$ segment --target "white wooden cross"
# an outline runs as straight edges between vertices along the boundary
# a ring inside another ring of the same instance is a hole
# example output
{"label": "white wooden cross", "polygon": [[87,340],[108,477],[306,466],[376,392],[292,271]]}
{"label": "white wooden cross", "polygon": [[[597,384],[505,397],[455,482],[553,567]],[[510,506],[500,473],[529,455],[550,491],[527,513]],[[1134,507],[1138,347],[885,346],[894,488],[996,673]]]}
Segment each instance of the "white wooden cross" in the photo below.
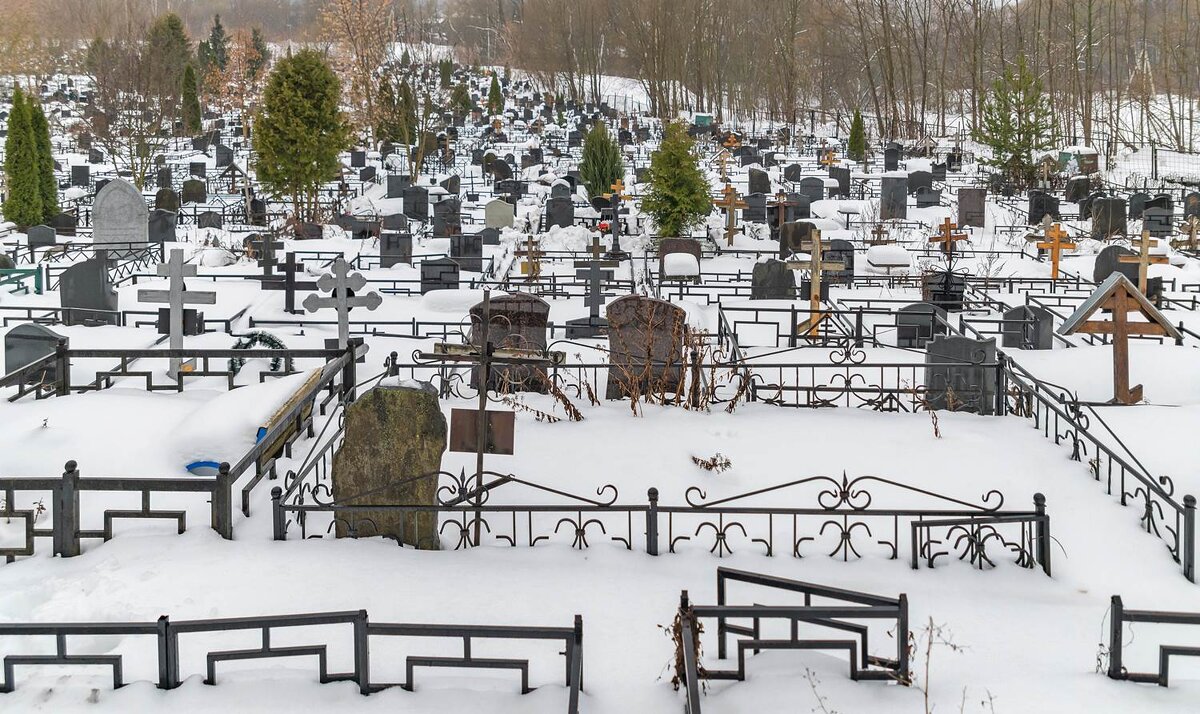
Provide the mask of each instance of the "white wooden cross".
{"label": "white wooden cross", "polygon": [[[197,266],[185,264],[183,249],[172,249],[167,262],[157,264],[157,276],[167,277],[169,281],[167,290],[138,290],[138,301],[150,303],[167,303],[169,312],[169,348],[174,351],[183,349],[185,304],[216,304],[216,292],[187,291],[184,282],[184,278],[197,276]],[[170,364],[168,373],[173,379],[177,379],[181,371],[190,371],[191,367],[190,361],[186,366],[180,356],[172,356],[170,360]]]}
{"label": "white wooden cross", "polygon": [[343,258],[339,256],[332,265],[332,273],[323,275],[317,281],[317,288],[323,292],[331,293],[330,297],[320,297],[315,294],[308,295],[303,302],[304,308],[311,313],[323,308],[334,308],[338,315],[338,349],[345,350],[349,346],[349,312],[351,308],[361,306],[373,311],[381,305],[382,299],[377,291],[351,297],[350,292],[361,291],[368,283],[361,273],[351,273],[349,266]]}

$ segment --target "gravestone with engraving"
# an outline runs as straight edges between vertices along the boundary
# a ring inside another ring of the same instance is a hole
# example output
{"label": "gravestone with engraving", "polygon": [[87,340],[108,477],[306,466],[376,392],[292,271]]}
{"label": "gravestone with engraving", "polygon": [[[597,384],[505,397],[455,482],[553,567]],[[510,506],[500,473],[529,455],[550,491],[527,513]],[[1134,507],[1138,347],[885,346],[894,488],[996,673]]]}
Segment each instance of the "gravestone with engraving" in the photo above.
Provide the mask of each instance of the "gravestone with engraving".
{"label": "gravestone with engraving", "polygon": [[108,261],[101,251],[99,256],[71,265],[61,274],[59,282],[60,305],[63,309],[63,322],[67,325],[85,325],[118,324],[119,320],[117,295],[108,272]]}
{"label": "gravestone with engraving", "polygon": [[686,334],[686,313],[682,308],[665,301],[639,295],[629,295],[617,299],[608,305],[606,312],[609,329],[609,366],[605,398],[612,400],[653,394],[662,399],[669,399],[681,390],[684,373],[683,363]]}
{"label": "gravestone with engraving", "polygon": [[829,169],[829,176],[837,181],[837,195],[842,198],[849,198],[852,174],[850,168],[839,166],[831,166]]}
{"label": "gravestone with engraving", "polygon": [[[488,341],[495,348],[508,348],[545,350],[547,346],[547,328],[550,306],[544,299],[526,293],[514,292],[506,295],[491,298]],[[524,365],[493,365],[489,371],[488,389],[500,392],[546,392],[549,382],[543,367]],[[482,346],[483,305],[482,301],[470,309],[471,332],[470,337],[471,344]],[[471,386],[478,389],[480,382],[480,368],[472,367]]]}
{"label": "gravestone with engraving", "polygon": [[879,216],[880,220],[901,219],[907,219],[908,181],[907,176],[885,176],[881,179],[880,188],[880,201]]}
{"label": "gravestone with engraving", "polygon": [[569,197],[554,197],[547,200],[546,205],[546,214],[545,218],[547,227],[556,226],[565,228],[571,226],[574,221],[574,207]]}
{"label": "gravestone with engraving", "polygon": [[908,190],[911,196],[920,193],[923,189],[926,191],[932,191],[933,185],[933,177],[931,172],[920,170],[908,173]]}
{"label": "gravestone with engraving", "polygon": [[755,168],[751,168],[748,172],[748,193],[759,193],[766,194],[771,193],[771,182],[768,172]]}
{"label": "gravestone with engraving", "polygon": [[402,190],[403,203],[403,214],[413,220],[426,221],[429,217],[429,193],[426,187],[419,185],[409,185]]}
{"label": "gravestone with engraving", "polygon": [[148,233],[150,242],[159,245],[165,242],[174,242],[176,238],[176,229],[177,213],[168,210],[157,208],[150,212],[148,222]]}
{"label": "gravestone with engraving", "polygon": [[380,234],[380,267],[389,268],[399,264],[412,265],[413,236],[407,233],[385,231]]}
{"label": "gravestone with engraving", "polygon": [[439,258],[432,260],[425,261],[420,264],[421,276],[421,295],[437,290],[458,290],[461,270],[459,263],[449,258]]}
{"label": "gravestone with engraving", "polygon": [[812,233],[816,228],[815,224],[807,221],[794,221],[783,224],[779,232],[780,259],[787,260],[794,254],[807,252],[811,249]]}
{"label": "gravestone with engraving", "polygon": [[958,336],[938,336],[927,345],[925,368],[925,398],[929,409],[970,412],[983,415],[995,414],[998,371],[996,364],[996,346],[994,338],[980,340]]}
{"label": "gravestone with engraving", "polygon": [[183,204],[195,203],[200,204],[207,202],[207,188],[204,181],[194,179],[190,179],[183,182],[181,189],[181,194],[180,198]]}
{"label": "gravestone with engraving", "polygon": [[798,191],[809,199],[810,203],[823,200],[825,197],[825,190],[824,179],[810,176],[802,179],[798,185]]}
{"label": "gravestone with engraving", "polygon": [[142,195],[134,185],[122,179],[115,179],[108,183],[96,196],[92,207],[93,243],[101,248],[119,244],[134,247],[148,243],[148,210],[146,202]]}
{"label": "gravestone with engraving", "polygon": [[[61,342],[68,343],[68,339],[39,324],[33,323],[23,323],[14,327],[7,332],[4,339],[4,373],[9,374],[56,352],[57,345]],[[29,374],[27,382],[48,385],[53,384],[57,377],[57,365],[55,361],[51,361],[44,367]]]}
{"label": "gravestone with engraving", "polygon": [[1128,220],[1141,220],[1146,204],[1151,198],[1148,194],[1141,192],[1135,192],[1129,196],[1128,207]]}
{"label": "gravestone with engraving", "polygon": [[970,188],[964,187],[958,189],[958,224],[959,228],[972,227],[984,228],[985,224],[987,190],[983,188]]}
{"label": "gravestone with engraving", "polygon": [[212,211],[206,211],[201,213],[197,217],[197,227],[201,229],[219,229],[223,228],[223,218],[220,212]]}
{"label": "gravestone with engraving", "polygon": [[1127,231],[1126,210],[1126,202],[1124,198],[1116,197],[1105,197],[1094,199],[1091,206],[1091,237],[1098,240],[1106,240],[1115,235],[1126,235]]}
{"label": "gravestone with engraving", "polygon": [[1006,348],[1017,348],[1031,350],[1048,350],[1053,348],[1054,324],[1054,316],[1048,309],[1034,305],[1014,307],[1004,312],[1001,325],[1002,337],[1002,346]]}
{"label": "gravestone with engraving", "polygon": [[1148,204],[1142,214],[1143,226],[1144,230],[1149,231],[1150,236],[1154,238],[1165,238],[1170,236],[1174,233],[1173,218],[1173,210],[1166,208],[1152,207]]}
{"label": "gravestone with engraving", "polygon": [[513,204],[500,199],[496,199],[486,204],[484,210],[484,222],[486,227],[499,229],[510,228],[513,226],[515,216]]}
{"label": "gravestone with engraving", "polygon": [[26,232],[28,246],[33,249],[50,247],[55,245],[57,235],[54,229],[45,225],[29,227]]}
{"label": "gravestone with engraving", "polygon": [[917,191],[914,196],[916,208],[927,208],[936,207],[941,204],[941,191],[925,187],[921,187]]}
{"label": "gravestone with engraving", "polygon": [[926,303],[916,303],[899,308],[896,312],[897,347],[922,349],[934,336],[945,334],[946,311],[937,305]]}
{"label": "gravestone with engraving", "polygon": [[154,207],[157,209],[175,212],[179,210],[181,204],[179,196],[171,188],[164,188],[157,191],[155,195]]}
{"label": "gravestone with engraving", "polygon": [[459,264],[462,270],[472,272],[482,272],[482,237],[477,234],[462,235],[450,236],[450,257]]}
{"label": "gravestone with engraving", "polygon": [[751,300],[786,300],[793,299],[796,295],[795,274],[793,270],[787,267],[786,263],[779,260],[769,259],[754,265],[751,284]]}
{"label": "gravestone with engraving", "polygon": [[1030,191],[1028,199],[1028,225],[1040,225],[1043,219],[1047,214],[1055,220],[1061,220],[1058,198],[1043,191]]}

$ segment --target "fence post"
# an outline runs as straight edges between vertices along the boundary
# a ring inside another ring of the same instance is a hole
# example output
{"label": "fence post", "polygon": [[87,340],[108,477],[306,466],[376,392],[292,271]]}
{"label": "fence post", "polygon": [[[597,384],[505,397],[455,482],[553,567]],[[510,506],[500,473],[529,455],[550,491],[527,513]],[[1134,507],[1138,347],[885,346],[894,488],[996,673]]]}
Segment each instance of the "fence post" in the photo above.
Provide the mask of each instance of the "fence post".
{"label": "fence post", "polygon": [[658,540],[658,508],[659,492],[657,488],[652,487],[648,489],[648,494],[649,505],[646,514],[646,552],[650,555],[655,556],[659,555]]}
{"label": "fence post", "polygon": [[863,317],[862,308],[860,307],[855,310],[855,347],[862,348],[864,344],[863,335]]}
{"label": "fence post", "polygon": [[70,363],[68,345],[66,340],[59,340],[55,348],[55,388],[56,396],[63,397],[69,395],[71,382],[70,379]]}
{"label": "fence post", "polygon": [[396,351],[390,353],[388,364],[388,370],[387,372],[389,377],[394,377],[399,375],[398,355]]}
{"label": "fence post", "polygon": [[[579,678],[578,682],[580,691],[583,687],[583,671],[582,658],[583,654],[582,647],[583,628],[582,617],[579,613],[574,616],[573,630],[574,629],[573,637],[574,657],[580,662],[577,666],[579,674]],[[570,686],[570,672],[568,675],[567,685]],[[574,711],[578,711],[576,706]]]}
{"label": "fence post", "polygon": [[277,486],[271,490],[272,512],[272,525],[273,539],[277,541],[286,540],[285,517],[281,504],[282,488]]}
{"label": "fence post", "polygon": [[62,557],[74,557],[80,555],[79,532],[79,474],[76,461],[73,460],[66,462],[62,480],[54,492],[53,511],[54,526],[53,531],[53,553]]}
{"label": "fence post", "polygon": [[356,348],[359,342],[352,338],[350,341],[346,351],[348,358],[347,362],[343,369],[342,380],[342,395],[347,398],[347,401],[352,401],[356,382]]}
{"label": "fence post", "polygon": [[909,655],[909,613],[907,595],[902,592],[898,598],[897,637],[898,655],[898,677],[901,684],[907,686],[911,685]]}
{"label": "fence post", "polygon": [[1158,177],[1158,151],[1157,146],[1154,140],[1150,140],[1151,156],[1151,179],[1157,181]]}
{"label": "fence post", "polygon": [[1183,537],[1181,559],[1183,565],[1185,577],[1192,582],[1196,582],[1196,569],[1195,565],[1196,551],[1196,514],[1197,498],[1192,495],[1185,495],[1183,499],[1184,512]]}
{"label": "fence post", "polygon": [[1110,618],[1110,628],[1109,641],[1110,639],[1108,677],[1114,679],[1123,679],[1122,649],[1123,604],[1120,595],[1113,595],[1111,599]]}
{"label": "fence post", "polygon": [[232,479],[230,475],[230,466],[228,462],[222,462],[218,468],[211,497],[211,526],[223,538],[227,540],[233,540],[232,515]]}
{"label": "fence post", "polygon": [[370,683],[368,614],[366,610],[360,610],[354,621],[354,668],[355,676],[362,695],[369,695],[371,691]]}
{"label": "fence post", "polygon": [[157,685],[159,689],[168,690],[174,688],[173,673],[175,669],[173,665],[176,655],[171,638],[169,616],[163,615],[157,621],[158,663],[159,680]]}
{"label": "fence post", "polygon": [[995,414],[998,416],[1004,416],[1006,412],[1007,384],[1006,355],[999,353],[997,357],[996,372]]}
{"label": "fence post", "polygon": [[1043,571],[1047,576],[1051,576],[1051,567],[1049,519],[1046,513],[1046,499],[1043,493],[1034,493],[1034,503],[1037,520],[1035,526],[1035,555],[1038,563],[1042,565]]}

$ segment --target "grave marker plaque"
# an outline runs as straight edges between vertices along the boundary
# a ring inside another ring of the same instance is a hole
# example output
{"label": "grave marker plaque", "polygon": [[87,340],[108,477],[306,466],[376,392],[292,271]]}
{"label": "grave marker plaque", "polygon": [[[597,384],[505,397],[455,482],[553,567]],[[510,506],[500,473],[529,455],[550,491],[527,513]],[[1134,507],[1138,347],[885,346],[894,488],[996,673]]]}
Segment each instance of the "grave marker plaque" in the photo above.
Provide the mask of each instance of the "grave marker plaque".
{"label": "grave marker plaque", "polygon": [[686,314],[682,308],[665,301],[638,295],[628,295],[611,302],[606,311],[609,328],[610,353],[606,392],[606,399],[613,400],[636,396],[640,399],[649,393],[668,400],[682,388],[683,372],[684,341],[686,337]]}
{"label": "grave marker plaque", "polygon": [[937,336],[927,346],[925,374],[926,402],[929,409],[970,412],[985,415],[994,415],[997,385],[996,348],[995,339],[979,340],[957,336]]}

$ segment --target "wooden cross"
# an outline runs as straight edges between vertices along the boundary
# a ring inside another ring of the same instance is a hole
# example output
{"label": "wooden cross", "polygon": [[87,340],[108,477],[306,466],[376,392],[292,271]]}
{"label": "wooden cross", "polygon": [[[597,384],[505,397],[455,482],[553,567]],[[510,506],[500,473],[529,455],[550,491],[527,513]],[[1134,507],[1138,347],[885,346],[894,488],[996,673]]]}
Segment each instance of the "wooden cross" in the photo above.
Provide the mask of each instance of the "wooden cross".
{"label": "wooden cross", "polygon": [[895,242],[891,237],[890,233],[886,227],[881,223],[877,223],[870,233],[873,237],[870,241],[870,245],[884,245],[891,244]]}
{"label": "wooden cross", "polygon": [[620,262],[603,259],[603,246],[598,235],[594,235],[589,251],[592,257],[590,260],[574,262],[577,278],[586,279],[589,285],[588,295],[584,303],[590,308],[591,324],[596,324],[599,317],[599,308],[605,303],[605,296],[603,292],[602,281],[613,279],[614,272],[604,268],[617,268]]}
{"label": "wooden cross", "polygon": [[827,149],[819,160],[820,164],[828,169],[838,164],[839,162],[835,157],[835,153],[833,149]]}
{"label": "wooden cross", "polygon": [[938,243],[942,244],[942,251],[948,256],[953,256],[954,248],[955,243],[968,239],[967,234],[957,233],[953,233],[958,227],[950,218],[946,218],[939,228],[939,235],[929,238],[928,243]]}
{"label": "wooden cross", "polygon": [[732,246],[734,236],[738,231],[736,220],[736,211],[749,208],[749,205],[738,197],[736,189],[731,185],[727,184],[723,192],[723,201],[718,201],[716,205],[726,211],[726,219],[725,234],[728,246]]}
{"label": "wooden cross", "polygon": [[775,196],[772,205],[777,211],[777,231],[782,229],[782,227],[787,221],[787,209],[791,207],[798,206],[799,202],[790,200],[787,193],[781,190]]}
{"label": "wooden cross", "polygon": [[827,261],[823,259],[823,249],[820,230],[814,228],[811,233],[812,237],[812,243],[809,262],[787,262],[787,267],[794,269],[808,269],[810,273],[810,288],[809,292],[810,318],[798,327],[797,331],[804,334],[810,339],[814,339],[818,336],[820,323],[827,316],[820,312],[821,306],[821,281],[823,272],[829,270],[846,270],[846,266],[843,262]]}
{"label": "wooden cross", "polygon": [[1121,263],[1138,265],[1138,289],[1143,295],[1147,295],[1148,273],[1148,267],[1152,264],[1163,264],[1168,262],[1167,256],[1150,255],[1150,248],[1157,247],[1158,241],[1150,238],[1149,230],[1143,230],[1139,246],[1140,250],[1138,256],[1120,256],[1117,260]]}
{"label": "wooden cross", "polygon": [[719,162],[720,174],[721,179],[724,183],[728,181],[727,174],[727,165],[730,155],[728,151],[722,148],[717,157]]}
{"label": "wooden cross", "polygon": [[1178,239],[1171,241],[1171,247],[1177,249],[1185,249],[1191,251],[1197,251],[1197,233],[1200,228],[1200,217],[1194,215],[1189,217],[1184,225],[1184,229],[1187,231],[1188,237],[1186,240]]}
{"label": "wooden cross", "polygon": [[338,349],[345,350],[349,347],[349,326],[348,315],[351,308],[362,306],[372,311],[380,306],[382,299],[378,292],[372,292],[361,295],[352,294],[363,289],[368,281],[359,273],[351,273],[349,265],[340,255],[334,261],[331,273],[324,274],[317,281],[317,287],[320,291],[330,293],[330,297],[320,297],[315,294],[308,295],[303,302],[304,308],[311,313],[324,308],[333,308],[337,311],[338,321]]}
{"label": "wooden cross", "polygon": [[610,201],[612,215],[611,230],[612,241],[607,257],[618,259],[628,256],[620,247],[620,216],[621,202],[632,197],[624,193],[625,187],[622,179],[618,178],[616,182],[610,186],[612,193],[602,195]]}
{"label": "wooden cross", "polygon": [[[167,303],[169,312],[168,332],[170,350],[175,351],[183,350],[185,304],[216,304],[216,292],[187,291],[183,278],[197,276],[197,266],[185,264],[182,249],[172,249],[166,262],[158,264],[156,272],[159,277],[167,277],[169,281],[167,290],[138,290],[138,301],[150,303]],[[194,368],[190,361],[185,364],[180,356],[171,356],[168,373],[173,379],[177,379],[181,372],[190,372]]]}
{"label": "wooden cross", "polygon": [[522,257],[526,259],[521,266],[521,273],[527,277],[527,281],[532,281],[537,279],[540,275],[541,268],[540,259],[544,256],[544,252],[538,249],[538,245],[535,241],[533,233],[527,235],[525,250],[514,251],[514,255],[518,257]]}
{"label": "wooden cross", "polygon": [[297,277],[303,270],[303,265],[296,263],[294,252],[288,252],[284,262],[278,265],[283,276],[271,276],[272,280],[264,280],[261,285],[263,290],[282,290],[285,294],[285,311],[291,314],[295,314],[295,294],[297,290],[314,290],[318,287],[315,281],[298,281]]}
{"label": "wooden cross", "polygon": [[1069,234],[1061,228],[1060,224],[1055,223],[1051,229],[1046,231],[1045,236],[1048,240],[1036,243],[1037,249],[1050,251],[1052,267],[1052,280],[1058,280],[1061,254],[1063,250],[1072,250],[1078,248],[1076,244],[1068,240]]}

